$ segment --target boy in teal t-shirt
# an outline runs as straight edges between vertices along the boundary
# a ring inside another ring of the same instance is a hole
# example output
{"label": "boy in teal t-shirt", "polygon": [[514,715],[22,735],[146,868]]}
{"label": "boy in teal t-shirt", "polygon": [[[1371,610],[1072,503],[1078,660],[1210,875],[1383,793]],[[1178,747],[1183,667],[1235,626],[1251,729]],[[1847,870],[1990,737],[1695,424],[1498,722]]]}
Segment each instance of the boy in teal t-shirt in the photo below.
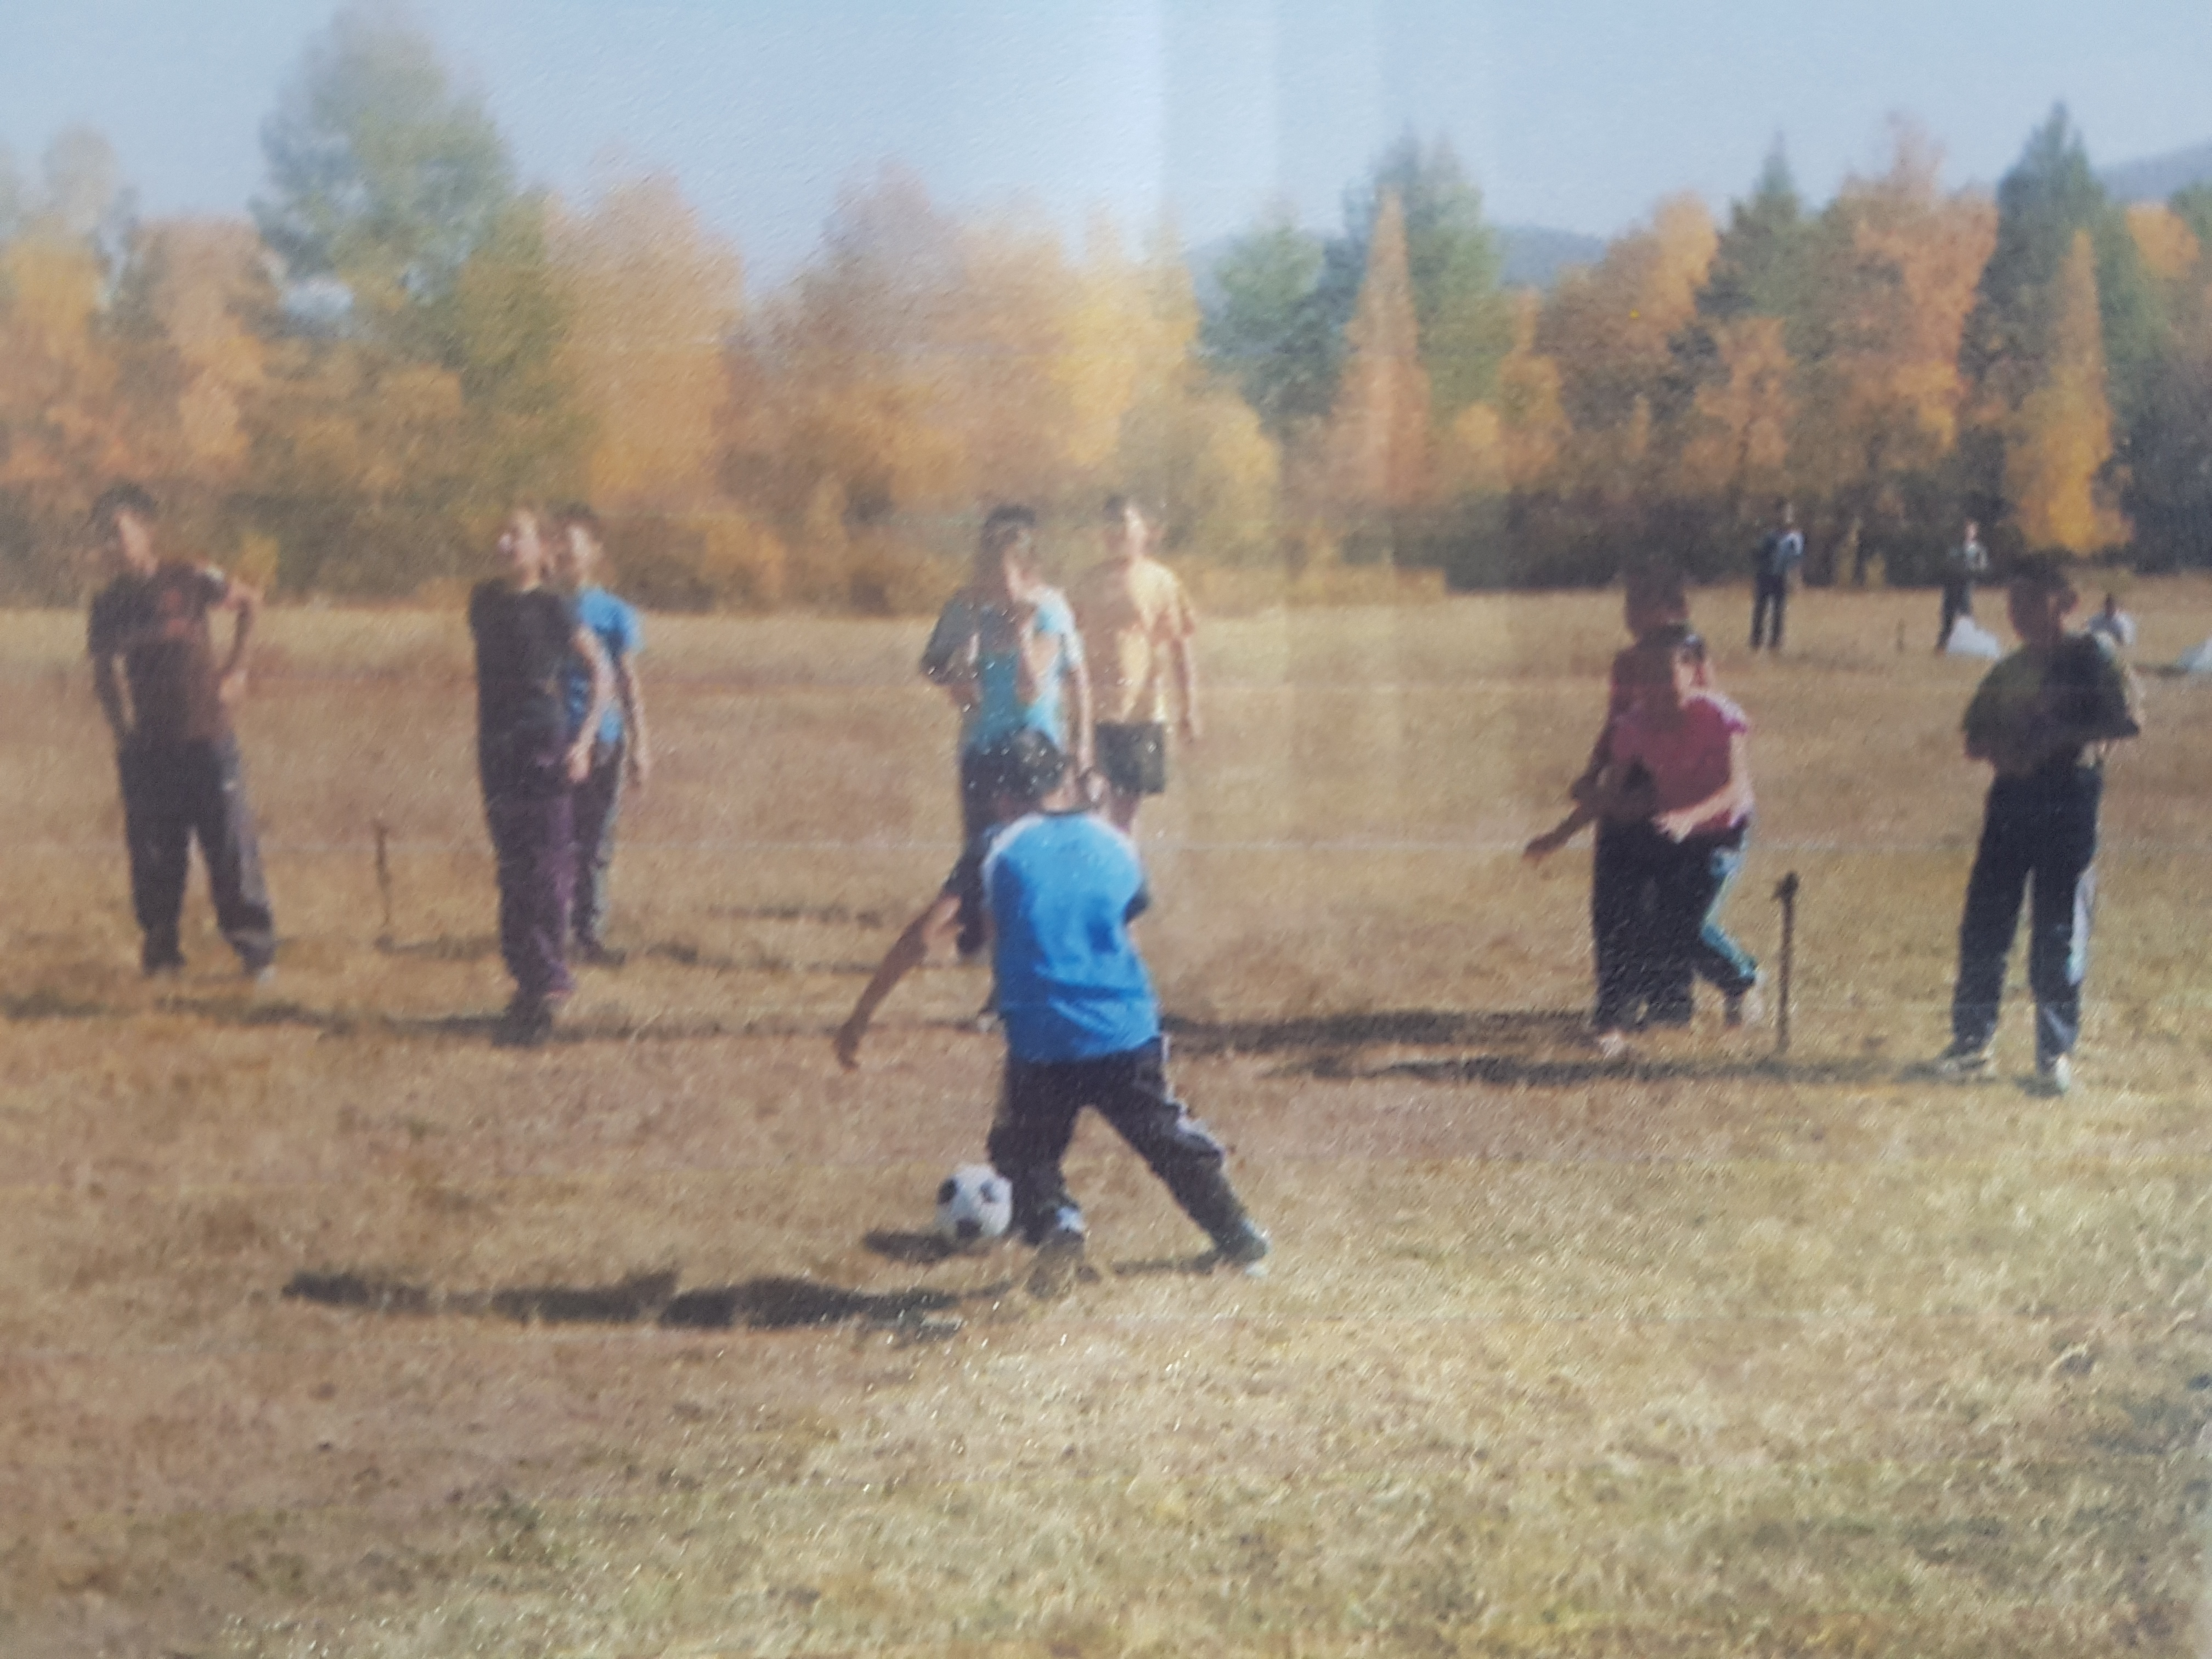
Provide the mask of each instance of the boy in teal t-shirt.
{"label": "boy in teal t-shirt", "polygon": [[[615,690],[593,738],[590,773],[574,791],[574,817],[577,878],[572,918],[578,954],[586,961],[605,964],[620,960],[604,943],[614,842],[626,785],[641,791],[652,769],[642,691],[635,661],[643,647],[642,623],[635,607],[592,581],[605,550],[600,522],[588,505],[564,507],[556,516],[553,566],[560,586],[571,598],[579,623],[599,641],[612,670]],[[563,683],[570,732],[579,735],[590,701],[589,678],[573,663]]]}

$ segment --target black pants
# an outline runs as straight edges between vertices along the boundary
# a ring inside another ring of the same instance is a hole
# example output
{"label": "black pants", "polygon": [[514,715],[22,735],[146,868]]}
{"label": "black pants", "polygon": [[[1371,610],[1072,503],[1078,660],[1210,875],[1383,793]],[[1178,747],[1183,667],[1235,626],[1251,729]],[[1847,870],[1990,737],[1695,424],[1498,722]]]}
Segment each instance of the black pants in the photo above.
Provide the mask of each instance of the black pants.
{"label": "black pants", "polygon": [[159,746],[124,746],[118,754],[135,914],[143,934],[143,963],[149,971],[181,963],[179,933],[192,838],[198,839],[220,929],[250,973],[268,965],[276,955],[273,921],[236,740],[229,734],[220,738]]}
{"label": "black pants", "polygon": [[1246,1224],[1246,1212],[1226,1177],[1224,1148],[1172,1093],[1164,1075],[1164,1040],[1157,1039],[1139,1048],[1098,1059],[1039,1064],[1008,1056],[1001,1106],[987,1142],[991,1163],[1013,1186],[1014,1224],[1032,1245],[1057,1226],[1083,1231],[1082,1212],[1064,1183],[1061,1164],[1080,1111],[1086,1104],[1099,1112],[1162,1180],[1180,1206],[1218,1244],[1231,1244]]}
{"label": "black pants", "polygon": [[1649,1021],[1662,1024],[1686,1024],[1692,1014],[1691,964],[1686,958],[1662,957],[1654,949],[1658,902],[1657,878],[1667,860],[1665,838],[1647,821],[1601,823],[1593,867],[1591,917],[1598,988],[1591,1023],[1599,1030],[1630,1030]]}
{"label": "black pants", "polygon": [[1754,575],[1754,605],[1750,638],[1751,649],[1756,650],[1768,641],[1768,625],[1771,618],[1771,647],[1782,648],[1789,585],[1787,574],[1772,575],[1759,573]]}
{"label": "black pants", "polygon": [[1967,1050],[1986,1046],[1996,1028],[2005,967],[2024,896],[2032,899],[2027,979],[2036,1003],[2036,1054],[2041,1062],[2071,1052],[2078,1037],[2094,884],[2094,866],[2102,775],[2092,768],[2064,767],[2027,777],[1996,779],[1988,796],[1984,828],[1969,883],[1960,933],[1960,962],[1953,1007],[1954,1046]]}
{"label": "black pants", "polygon": [[1969,580],[1945,580],[1942,588],[1941,617],[1936,649],[1940,652],[1947,648],[1955,623],[1960,617],[1972,617],[1972,583]]}

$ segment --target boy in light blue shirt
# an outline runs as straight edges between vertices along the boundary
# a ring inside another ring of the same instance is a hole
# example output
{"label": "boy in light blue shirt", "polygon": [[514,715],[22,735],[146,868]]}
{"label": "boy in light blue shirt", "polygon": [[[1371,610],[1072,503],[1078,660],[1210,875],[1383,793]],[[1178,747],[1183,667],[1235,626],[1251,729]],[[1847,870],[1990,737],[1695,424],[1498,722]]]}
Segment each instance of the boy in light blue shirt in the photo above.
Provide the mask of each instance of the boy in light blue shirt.
{"label": "boy in light blue shirt", "polygon": [[[1023,730],[1036,731],[1074,758],[1079,775],[1091,770],[1092,735],[1090,690],[1079,635],[1064,596],[1041,580],[1035,550],[1036,515],[1026,507],[1000,506],[983,523],[971,582],[945,605],[922,654],[921,673],[945,690],[962,714],[959,773],[963,843],[972,842],[991,823],[991,801],[984,787],[980,757],[992,747]],[[967,890],[958,947],[964,957],[982,947],[981,893]]]}
{"label": "boy in light blue shirt", "polygon": [[[642,791],[652,769],[642,691],[635,661],[643,647],[641,623],[635,608],[592,581],[604,550],[601,523],[589,506],[575,502],[556,514],[553,568],[559,585],[571,598],[580,624],[599,640],[612,669],[615,691],[592,742],[590,774],[575,789],[573,801],[577,880],[572,920],[578,955],[586,962],[611,966],[621,959],[604,943],[614,842],[626,784]],[[573,662],[565,675],[564,688],[570,732],[576,734],[590,704],[589,678]]]}

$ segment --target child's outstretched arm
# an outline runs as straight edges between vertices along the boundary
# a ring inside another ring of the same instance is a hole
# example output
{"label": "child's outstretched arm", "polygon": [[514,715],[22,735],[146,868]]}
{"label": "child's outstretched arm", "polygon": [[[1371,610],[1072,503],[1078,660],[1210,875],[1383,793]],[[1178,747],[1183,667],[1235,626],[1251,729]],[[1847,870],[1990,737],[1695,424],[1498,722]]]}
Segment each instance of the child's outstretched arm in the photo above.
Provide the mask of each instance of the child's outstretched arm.
{"label": "child's outstretched arm", "polygon": [[1532,863],[1539,863],[1566,844],[1584,827],[1596,819],[1598,812],[1589,805],[1578,804],[1567,817],[1548,831],[1534,838],[1524,846],[1523,858]]}
{"label": "child's outstretched arm", "polygon": [[839,1064],[848,1071],[858,1068],[860,1045],[877,1009],[906,975],[927,959],[933,941],[957,924],[962,902],[957,892],[946,891],[915,916],[887,951],[834,1041]]}

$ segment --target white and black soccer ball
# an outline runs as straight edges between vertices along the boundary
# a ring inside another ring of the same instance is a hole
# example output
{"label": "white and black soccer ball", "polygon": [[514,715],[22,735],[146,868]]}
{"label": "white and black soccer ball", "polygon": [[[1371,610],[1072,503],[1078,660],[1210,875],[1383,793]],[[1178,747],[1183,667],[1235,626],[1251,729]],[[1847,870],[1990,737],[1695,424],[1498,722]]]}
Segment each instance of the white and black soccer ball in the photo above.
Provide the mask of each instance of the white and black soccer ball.
{"label": "white and black soccer ball", "polygon": [[949,1243],[963,1246],[978,1244],[1003,1237],[1012,1222],[1012,1195],[1010,1183],[988,1164],[962,1166],[945,1178],[938,1189],[935,1215],[936,1231]]}

